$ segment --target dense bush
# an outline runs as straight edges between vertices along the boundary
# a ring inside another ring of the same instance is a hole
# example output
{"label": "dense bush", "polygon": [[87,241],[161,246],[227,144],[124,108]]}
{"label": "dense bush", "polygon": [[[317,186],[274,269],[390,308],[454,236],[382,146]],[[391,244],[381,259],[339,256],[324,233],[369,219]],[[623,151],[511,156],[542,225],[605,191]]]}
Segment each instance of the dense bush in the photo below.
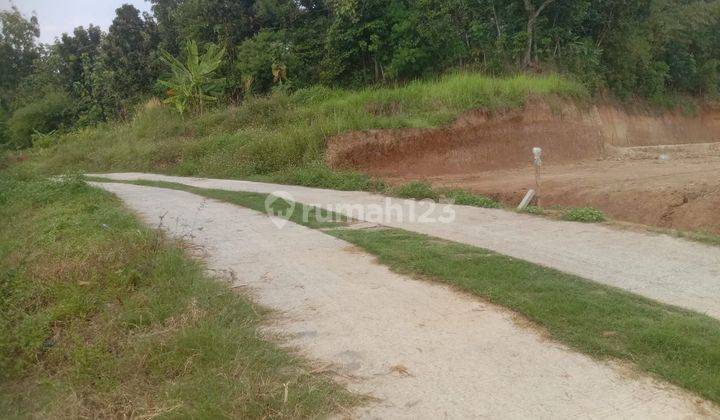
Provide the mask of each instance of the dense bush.
{"label": "dense bush", "polygon": [[66,127],[69,122],[72,115],[72,103],[67,95],[59,92],[49,93],[39,100],[16,110],[8,122],[8,126],[10,137],[10,146],[17,148],[22,148],[32,146],[32,136],[37,132],[44,134]]}

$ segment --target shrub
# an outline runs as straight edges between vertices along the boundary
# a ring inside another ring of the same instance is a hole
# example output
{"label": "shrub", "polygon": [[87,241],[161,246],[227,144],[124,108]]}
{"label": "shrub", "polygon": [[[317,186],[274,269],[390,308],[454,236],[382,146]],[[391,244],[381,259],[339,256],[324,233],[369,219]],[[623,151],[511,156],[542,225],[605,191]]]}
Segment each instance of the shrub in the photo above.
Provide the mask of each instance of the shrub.
{"label": "shrub", "polygon": [[439,195],[428,183],[417,181],[413,181],[396,188],[393,192],[395,196],[402,198],[415,199],[417,200],[430,199],[434,201],[438,201]]}
{"label": "shrub", "polygon": [[44,98],[16,110],[8,122],[8,127],[10,135],[10,145],[16,148],[24,148],[32,146],[32,136],[36,133],[46,134],[55,130],[60,130],[68,126],[70,122],[72,103],[66,94],[60,92],[48,93]]}
{"label": "shrub", "polygon": [[588,223],[592,223],[601,222],[605,220],[605,216],[600,210],[590,207],[586,207],[582,208],[575,208],[569,209],[563,214],[563,219],[569,221],[574,221]]}
{"label": "shrub", "polygon": [[461,189],[457,189],[455,190],[451,190],[444,194],[447,199],[453,200],[454,204],[488,208],[501,208],[500,204],[492,199],[481,195],[477,195]]}

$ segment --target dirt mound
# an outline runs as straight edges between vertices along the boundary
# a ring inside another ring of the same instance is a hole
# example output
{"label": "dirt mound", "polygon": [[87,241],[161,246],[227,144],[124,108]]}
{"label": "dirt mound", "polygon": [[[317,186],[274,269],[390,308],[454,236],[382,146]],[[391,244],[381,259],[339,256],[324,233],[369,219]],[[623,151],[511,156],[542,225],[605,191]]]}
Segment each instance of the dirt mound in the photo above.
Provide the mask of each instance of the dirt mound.
{"label": "dirt mound", "polygon": [[494,113],[481,110],[470,112],[462,116],[451,126],[437,129],[373,130],[348,133],[330,140],[326,154],[326,161],[330,167],[359,170],[378,175],[397,175],[410,173],[420,176],[514,167],[528,163],[529,153],[533,146],[540,146],[557,162],[575,161],[581,159],[600,157],[603,152],[603,136],[599,128],[581,116],[581,111],[573,106],[567,106],[561,114],[555,114],[547,103],[530,103],[523,109]]}
{"label": "dirt mound", "polygon": [[567,101],[531,101],[521,109],[493,113],[482,110],[472,111],[461,116],[452,126],[434,129],[413,129],[373,130],[352,132],[330,139],[326,154],[326,163],[333,168],[359,170],[376,175],[412,175],[418,177],[520,167],[531,161],[530,149],[535,146],[543,147],[547,163],[564,163],[606,157],[614,147],[665,145],[681,143],[704,143],[720,141],[720,110],[708,109],[694,117],[673,113],[654,115],[647,113],[630,113],[609,105],[584,108]]}
{"label": "dirt mound", "polygon": [[496,198],[510,205],[516,205],[528,189],[534,187],[534,173],[530,165],[532,146],[544,148],[542,206],[591,206],[600,208],[613,218],[662,227],[720,232],[720,142],[720,110],[706,108],[695,117],[674,113],[628,112],[607,104],[585,108],[563,101],[545,102],[534,101],[517,110],[493,113],[480,110],[467,113],[450,126],[436,129],[378,130],[348,133],[330,140],[326,155],[330,167],[358,170],[398,182],[414,179],[427,179],[437,185],[467,188]]}

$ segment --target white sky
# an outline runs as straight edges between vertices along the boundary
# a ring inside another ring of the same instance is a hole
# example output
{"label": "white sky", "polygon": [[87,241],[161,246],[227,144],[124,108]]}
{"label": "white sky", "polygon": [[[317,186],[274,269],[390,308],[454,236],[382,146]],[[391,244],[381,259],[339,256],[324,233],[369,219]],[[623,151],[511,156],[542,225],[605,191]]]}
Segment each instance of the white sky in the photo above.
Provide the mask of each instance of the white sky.
{"label": "white sky", "polygon": [[132,4],[141,11],[150,11],[150,3],[143,0],[13,0],[0,0],[0,9],[5,10],[10,8],[13,2],[25,16],[29,17],[33,11],[36,12],[40,26],[40,42],[51,43],[64,32],[71,33],[76,26],[86,26],[90,23],[99,26],[106,32],[115,15],[115,9],[124,4]]}

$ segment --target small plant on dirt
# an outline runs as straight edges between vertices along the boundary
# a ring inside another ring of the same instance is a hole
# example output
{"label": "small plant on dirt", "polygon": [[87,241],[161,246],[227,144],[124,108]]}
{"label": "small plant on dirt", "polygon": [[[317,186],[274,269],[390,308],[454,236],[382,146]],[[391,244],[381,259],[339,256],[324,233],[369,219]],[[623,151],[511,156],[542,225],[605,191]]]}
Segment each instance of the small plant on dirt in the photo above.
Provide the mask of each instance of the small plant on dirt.
{"label": "small plant on dirt", "polygon": [[499,203],[492,199],[481,195],[477,195],[461,189],[457,189],[446,192],[444,195],[447,199],[453,202],[454,204],[472,206],[486,208],[499,208],[501,207]]}
{"label": "small plant on dirt", "polygon": [[532,205],[534,206],[528,206],[521,210],[519,211],[522,213],[530,214],[535,215],[541,215],[545,214],[545,210],[541,207]]}
{"label": "small plant on dirt", "polygon": [[395,196],[402,198],[421,200],[426,199],[430,199],[434,201],[439,201],[439,194],[428,183],[419,181],[412,181],[396,188],[393,192]]}
{"label": "small plant on dirt", "polygon": [[590,207],[586,207],[582,208],[576,208],[568,209],[563,215],[563,219],[569,221],[574,221],[586,223],[595,223],[604,221],[606,219],[604,214],[600,210]]}

